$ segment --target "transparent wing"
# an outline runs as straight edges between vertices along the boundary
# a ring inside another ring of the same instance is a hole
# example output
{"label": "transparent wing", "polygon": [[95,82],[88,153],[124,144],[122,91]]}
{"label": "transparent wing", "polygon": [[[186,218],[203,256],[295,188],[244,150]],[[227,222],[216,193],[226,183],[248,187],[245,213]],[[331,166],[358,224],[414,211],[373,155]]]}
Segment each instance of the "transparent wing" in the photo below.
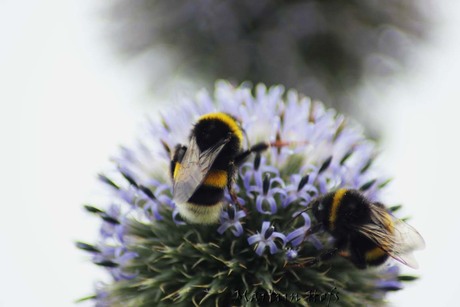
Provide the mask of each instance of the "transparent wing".
{"label": "transparent wing", "polygon": [[371,215],[372,223],[359,226],[359,232],[370,239],[375,243],[391,257],[406,265],[413,268],[417,268],[418,264],[412,254],[414,250],[424,249],[425,243],[422,237],[414,228],[403,221],[396,218],[387,212],[385,208],[372,205],[371,208]]}
{"label": "transparent wing", "polygon": [[224,139],[208,149],[202,152],[201,153],[197,144],[195,137],[191,137],[189,145],[180,164],[181,165],[177,175],[174,179],[173,190],[173,198],[175,202],[182,203],[187,202],[203,181],[210,169],[216,158],[223,148],[228,142],[230,138]]}

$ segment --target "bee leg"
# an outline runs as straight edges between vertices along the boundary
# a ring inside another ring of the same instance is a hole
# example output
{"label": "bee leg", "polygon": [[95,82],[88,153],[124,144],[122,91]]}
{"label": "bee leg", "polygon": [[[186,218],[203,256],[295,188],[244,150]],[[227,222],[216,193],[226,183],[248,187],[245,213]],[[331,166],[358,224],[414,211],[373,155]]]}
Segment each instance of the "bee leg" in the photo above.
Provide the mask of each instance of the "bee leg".
{"label": "bee leg", "polygon": [[[322,252],[316,257],[307,258],[307,259],[304,263],[304,265],[310,265],[308,266],[314,265],[320,262],[329,260],[330,259],[338,254],[342,256],[345,256],[349,240],[348,238],[344,237],[345,238],[340,238],[335,241],[334,246],[333,248],[327,249]],[[309,229],[311,229],[316,228],[318,225],[323,226],[320,224],[318,224]],[[321,227],[318,228],[321,229]]]}
{"label": "bee leg", "polygon": [[330,259],[339,253],[339,249],[337,248],[332,248],[324,251],[319,255],[315,257],[306,258],[306,261],[303,262],[303,265],[306,266],[312,266],[317,264],[320,262],[325,261]]}
{"label": "bee leg", "polygon": [[323,225],[319,223],[311,227],[306,231],[304,235],[303,240],[302,242],[306,241],[306,240],[309,236],[314,234],[322,230],[323,229]]}
{"label": "bee leg", "polygon": [[227,175],[228,173],[227,188],[232,201],[232,203],[236,204],[240,210],[243,210],[248,216],[248,212],[247,210],[238,200],[238,198],[236,192],[233,188],[233,181],[235,169],[234,163],[230,163],[228,168]]}
{"label": "bee leg", "polygon": [[291,264],[286,267],[290,268],[298,268],[302,267],[313,266],[323,261],[329,260],[331,258],[339,253],[339,249],[337,248],[332,248],[330,249],[324,250],[321,254],[315,257],[307,257],[299,259],[300,261],[301,262],[295,264]]}
{"label": "bee leg", "polygon": [[170,174],[171,178],[174,178],[174,172],[176,168],[178,163],[182,162],[182,160],[184,156],[187,149],[187,147],[183,145],[179,144],[178,143],[175,147],[174,152],[172,158],[170,162]]}
{"label": "bee leg", "polygon": [[[351,257],[347,250],[348,246],[348,238],[341,238],[336,240],[333,248],[326,249],[322,251],[319,255],[315,257],[311,257],[299,258],[299,263],[289,266],[292,267],[299,267],[312,266],[324,261],[326,261],[337,255],[347,258]],[[305,239],[309,235],[313,234],[323,228],[321,224],[318,224],[308,229],[312,231],[307,231],[305,235]]]}
{"label": "bee leg", "polygon": [[237,155],[234,160],[235,161],[235,165],[241,165],[247,158],[251,153],[259,153],[264,151],[271,147],[273,147],[280,148],[284,146],[288,146],[292,144],[292,142],[284,142],[278,139],[278,135],[276,141],[271,143],[263,142],[258,143],[250,147],[249,149],[242,152]]}
{"label": "bee leg", "polygon": [[316,233],[323,229],[323,225],[320,223],[317,224],[309,228],[305,233],[305,237],[309,237],[308,236]]}
{"label": "bee leg", "polygon": [[227,186],[232,202],[232,203],[236,204],[239,208],[242,208],[242,205],[239,203],[236,192],[235,191],[232,187],[231,185],[232,184],[228,185],[228,188]]}
{"label": "bee leg", "polygon": [[232,202],[238,206],[238,207],[242,208],[242,205],[239,203],[235,190],[231,189],[230,191],[229,189],[229,193],[231,197]]}
{"label": "bee leg", "polygon": [[241,210],[245,212],[246,216],[250,215],[249,214],[248,210],[238,201],[238,198],[236,194],[235,190],[230,187],[228,189],[232,202],[232,203],[236,204],[237,207]]}
{"label": "bee leg", "polygon": [[270,146],[271,145],[265,142],[260,142],[262,143],[258,143],[249,148],[249,149],[242,152],[237,155],[234,160],[234,164],[238,166],[242,164],[248,157],[250,154],[255,153],[259,153],[267,150]]}

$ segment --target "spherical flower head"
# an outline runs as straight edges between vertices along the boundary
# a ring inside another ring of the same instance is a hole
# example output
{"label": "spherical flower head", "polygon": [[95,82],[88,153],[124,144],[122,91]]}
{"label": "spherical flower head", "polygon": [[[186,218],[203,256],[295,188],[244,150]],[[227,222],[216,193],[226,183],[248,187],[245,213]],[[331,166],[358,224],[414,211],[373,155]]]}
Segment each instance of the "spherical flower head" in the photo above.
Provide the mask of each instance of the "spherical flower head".
{"label": "spherical flower head", "polygon": [[[126,147],[114,159],[114,168],[98,176],[108,193],[107,204],[85,205],[87,211],[101,218],[100,235],[95,244],[79,242],[77,246],[91,254],[93,262],[106,270],[110,280],[100,284],[92,297],[100,307],[111,302],[116,306],[192,306],[266,305],[271,300],[283,300],[296,307],[312,303],[310,294],[336,291],[340,304],[346,306],[383,304],[387,292],[402,289],[399,272],[394,270],[358,269],[345,257],[338,255],[314,265],[308,265],[306,260],[317,257],[323,249],[332,247],[334,238],[326,232],[310,233],[319,223],[308,209],[314,199],[339,188],[360,189],[365,196],[373,201],[378,201],[380,193],[388,181],[375,166],[376,151],[373,143],[365,138],[358,126],[334,111],[291,90],[287,92],[280,86],[266,88],[263,84],[252,88],[245,86],[235,87],[221,80],[212,95],[204,90],[178,107],[167,109],[160,118],[149,122],[146,135],[136,146]],[[172,155],[177,144],[187,144],[192,126],[200,116],[212,112],[225,112],[237,119],[245,132],[243,150],[262,141],[273,145],[266,150],[249,156],[236,172],[231,194],[225,189],[224,205],[218,223],[209,225],[192,224],[180,216],[173,198],[173,186],[170,173]]]}

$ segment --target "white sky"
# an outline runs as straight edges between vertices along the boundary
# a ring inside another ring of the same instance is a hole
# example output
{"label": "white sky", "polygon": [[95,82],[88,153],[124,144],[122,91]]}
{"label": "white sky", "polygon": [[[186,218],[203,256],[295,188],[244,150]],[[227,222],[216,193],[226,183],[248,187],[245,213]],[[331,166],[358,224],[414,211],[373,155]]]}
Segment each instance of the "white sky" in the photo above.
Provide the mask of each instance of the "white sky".
{"label": "white sky", "polygon": [[[73,241],[79,239],[91,241],[96,236],[97,222],[82,211],[81,205],[97,191],[95,174],[107,165],[107,158],[116,151],[119,144],[128,143],[144,119],[145,103],[150,99],[145,92],[145,83],[135,69],[127,68],[114,57],[110,48],[103,43],[101,24],[92,1],[21,1],[3,0],[0,4],[0,88],[1,191],[3,196],[0,219],[0,307],[13,306],[73,306],[73,300],[92,292],[92,282],[103,274],[91,264],[85,254],[75,249]],[[437,1],[442,17],[433,44],[420,52],[420,63],[414,74],[399,80],[390,91],[382,92],[381,119],[385,127],[382,147],[382,159],[389,174],[395,177],[388,199],[401,201],[405,206],[405,212],[413,216],[411,222],[425,237],[427,249],[417,254],[421,269],[417,273],[424,278],[389,298],[395,306],[451,306],[459,304],[456,293],[460,288],[460,267],[456,261],[460,253],[458,221],[460,216],[460,205],[455,193],[458,188],[460,169],[458,161],[460,151],[457,133],[460,129],[460,82],[460,2],[444,0]]]}

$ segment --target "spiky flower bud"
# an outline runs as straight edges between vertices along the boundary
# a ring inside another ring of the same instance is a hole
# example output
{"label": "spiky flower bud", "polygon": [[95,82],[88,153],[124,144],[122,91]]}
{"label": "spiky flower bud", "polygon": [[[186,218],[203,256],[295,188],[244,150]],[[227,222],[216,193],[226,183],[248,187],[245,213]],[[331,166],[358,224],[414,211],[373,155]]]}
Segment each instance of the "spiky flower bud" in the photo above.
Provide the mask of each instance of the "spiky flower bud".
{"label": "spiky flower bud", "polygon": [[[76,246],[92,255],[93,262],[111,274],[110,281],[97,287],[95,295],[91,296],[98,306],[264,306],[270,303],[274,306],[300,306],[320,304],[347,306],[382,305],[387,292],[402,289],[402,282],[411,278],[398,278],[399,272],[395,264],[382,268],[357,269],[347,258],[337,255],[314,264],[308,260],[315,259],[324,249],[331,248],[333,239],[327,232],[312,232],[318,223],[310,211],[303,212],[315,198],[342,187],[361,190],[368,199],[377,202],[381,191],[388,181],[372,163],[377,155],[374,144],[365,138],[359,128],[334,111],[293,91],[285,92],[281,86],[267,88],[260,84],[253,90],[243,86],[236,88],[225,82],[218,82],[213,97],[204,91],[182,106],[170,110],[162,116],[162,120],[151,124],[148,137],[142,139],[137,148],[124,148],[116,158],[113,171],[99,176],[103,185],[110,193],[110,207],[86,205],[87,211],[101,219],[100,237],[95,244],[78,242]],[[172,184],[169,173],[172,150],[177,144],[187,144],[187,137],[198,116],[215,111],[226,112],[241,121],[247,143],[245,147],[263,141],[272,142],[285,142],[288,146],[274,147],[249,157],[239,168],[234,185],[238,205],[226,190],[224,209],[217,224],[199,225],[188,223],[180,217],[172,197]]]}

